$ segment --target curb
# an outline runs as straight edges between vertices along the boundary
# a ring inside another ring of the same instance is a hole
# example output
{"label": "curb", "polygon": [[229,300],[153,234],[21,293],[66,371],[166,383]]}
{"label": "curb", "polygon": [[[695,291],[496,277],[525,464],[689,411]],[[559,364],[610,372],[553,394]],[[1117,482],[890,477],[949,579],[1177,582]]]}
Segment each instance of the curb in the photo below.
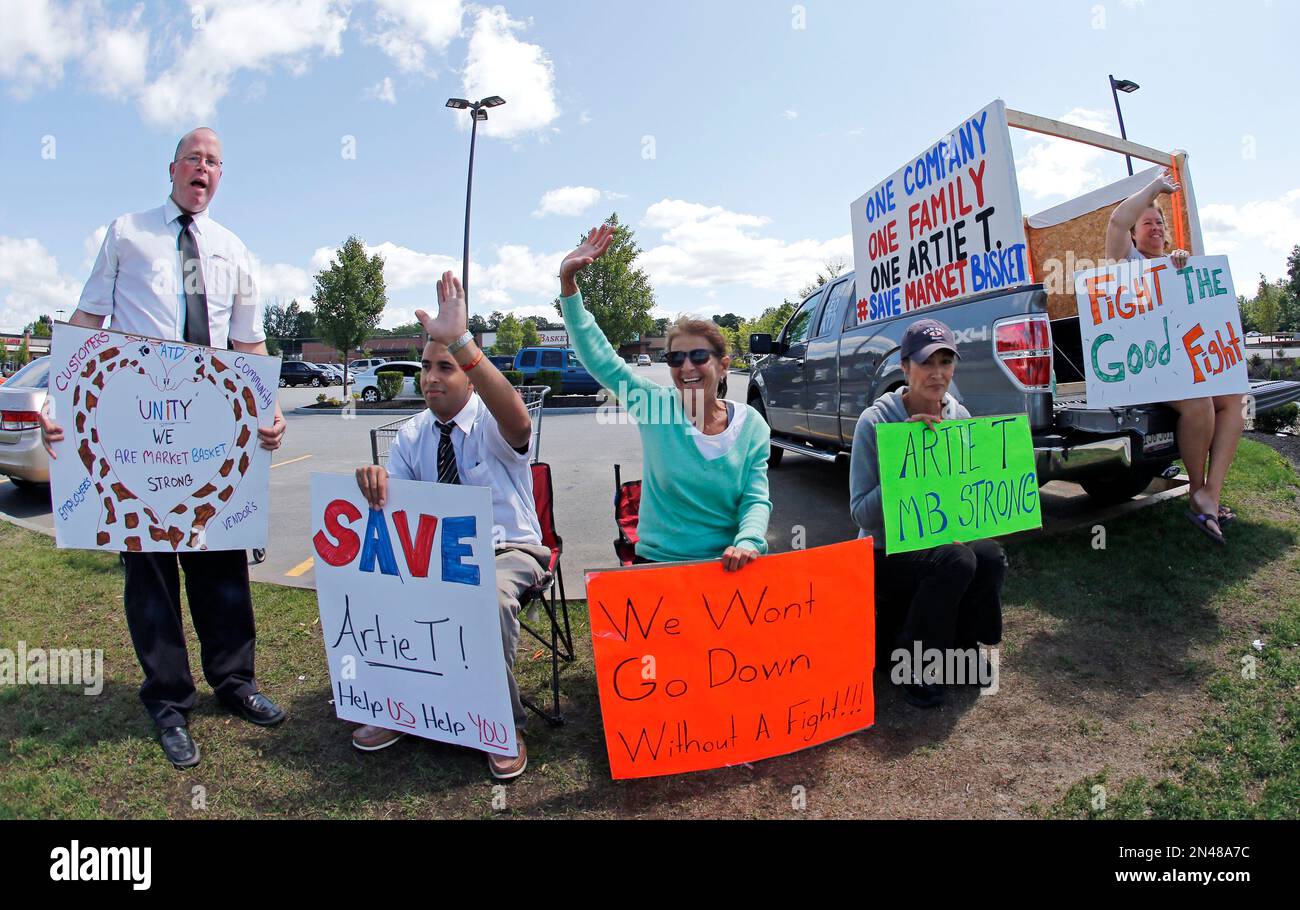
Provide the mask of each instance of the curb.
{"label": "curb", "polygon": [[55,538],[55,533],[53,529],[46,528],[31,522],[0,512],[0,520],[9,523],[25,530],[45,535],[51,538]]}

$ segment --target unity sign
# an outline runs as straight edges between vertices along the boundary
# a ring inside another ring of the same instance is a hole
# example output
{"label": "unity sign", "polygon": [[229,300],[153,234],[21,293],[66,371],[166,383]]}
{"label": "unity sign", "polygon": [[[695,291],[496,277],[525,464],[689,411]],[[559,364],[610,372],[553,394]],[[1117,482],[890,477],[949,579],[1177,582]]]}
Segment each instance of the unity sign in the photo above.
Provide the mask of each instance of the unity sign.
{"label": "unity sign", "polygon": [[587,592],[602,718],[612,775],[615,779],[655,776],[734,765],[800,750],[868,727],[873,723],[874,611],[872,543],[869,539],[763,557],[736,573],[726,573],[718,562],[592,572],[587,574]]}
{"label": "unity sign", "polygon": [[1041,509],[1032,438],[1026,415],[943,420],[932,429],[920,422],[879,424],[876,429],[887,554],[920,550],[954,542],[968,542],[1041,527]]}
{"label": "unity sign", "polygon": [[385,510],[371,510],[351,475],[311,475],[312,525],[318,603],[337,717],[504,755],[518,754],[503,653],[492,538],[491,493],[485,488],[390,479]]}
{"label": "unity sign", "polygon": [[1027,283],[1026,243],[1004,102],[994,101],[851,204],[858,323],[872,322],[986,291]]}
{"label": "unity sign", "polygon": [[1110,267],[1076,272],[1074,278],[1085,365],[1087,407],[1092,408],[1117,407],[1250,392],[1245,360],[1240,313],[1226,256],[1190,257],[1184,269],[1176,269],[1169,258],[1122,262]]}
{"label": "unity sign", "polygon": [[50,464],[56,539],[60,547],[142,552],[265,548],[267,539],[267,500],[271,452],[259,446],[258,425],[272,425],[280,359],[59,323],[54,328],[49,379],[53,418],[66,431]]}

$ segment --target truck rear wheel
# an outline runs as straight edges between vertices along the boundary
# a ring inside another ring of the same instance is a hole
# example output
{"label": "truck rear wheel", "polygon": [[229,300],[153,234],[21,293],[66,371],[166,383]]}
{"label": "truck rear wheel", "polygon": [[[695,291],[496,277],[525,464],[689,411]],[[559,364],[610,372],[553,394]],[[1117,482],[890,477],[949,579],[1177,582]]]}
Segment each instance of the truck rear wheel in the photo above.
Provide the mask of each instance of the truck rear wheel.
{"label": "truck rear wheel", "polygon": [[1080,484],[1088,495],[1099,504],[1112,505],[1126,501],[1143,492],[1158,474],[1147,468],[1134,468],[1122,473],[1108,474],[1081,480]]}
{"label": "truck rear wheel", "polygon": [[[777,468],[781,463],[785,450],[775,445],[771,445],[770,449],[768,465],[770,469]],[[756,396],[748,402],[760,415],[768,425],[770,430],[770,423],[767,418],[765,409],[762,401],[761,396]]]}

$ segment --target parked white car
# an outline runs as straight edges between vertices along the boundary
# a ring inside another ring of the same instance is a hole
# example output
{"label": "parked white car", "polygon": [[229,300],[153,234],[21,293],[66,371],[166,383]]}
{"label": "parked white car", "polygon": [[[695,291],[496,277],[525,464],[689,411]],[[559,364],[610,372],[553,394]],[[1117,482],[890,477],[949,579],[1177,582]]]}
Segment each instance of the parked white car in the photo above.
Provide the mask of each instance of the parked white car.
{"label": "parked white car", "polygon": [[637,356],[636,366],[651,366],[652,364],[651,357],[647,354],[642,354]]}
{"label": "parked white car", "polygon": [[47,394],[50,359],[47,355],[31,362],[8,379],[0,388],[0,475],[7,475],[16,487],[25,489],[49,482],[49,465],[48,456],[42,444],[37,414],[44,406]]}
{"label": "parked white car", "polygon": [[406,400],[423,401],[423,395],[419,387],[420,363],[412,361],[389,361],[356,374],[352,381],[352,392],[360,395],[363,401],[376,402],[380,400],[378,372],[401,372],[404,377],[401,389],[394,400]]}
{"label": "parked white car", "polygon": [[349,373],[359,373],[364,372],[372,368],[380,366],[386,362],[383,358],[366,358],[352,361],[348,365],[348,369]]}

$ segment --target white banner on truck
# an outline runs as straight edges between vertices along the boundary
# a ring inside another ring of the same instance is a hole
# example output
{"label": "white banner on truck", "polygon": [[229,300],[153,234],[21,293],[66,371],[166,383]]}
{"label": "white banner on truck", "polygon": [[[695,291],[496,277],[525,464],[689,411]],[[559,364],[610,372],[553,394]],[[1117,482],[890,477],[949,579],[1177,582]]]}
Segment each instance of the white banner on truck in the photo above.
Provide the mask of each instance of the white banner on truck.
{"label": "white banner on truck", "polygon": [[851,205],[856,293],[856,322],[872,322],[985,292],[1029,283],[1028,258],[1005,105],[1000,99],[980,110]]}
{"label": "white banner on truck", "polygon": [[1086,384],[1087,406],[1092,409],[1127,406],[1250,392],[1239,308],[1226,256],[1190,257],[1185,268],[1177,271],[1169,258],[1125,261],[1107,268],[1078,271],[1074,275]]}

